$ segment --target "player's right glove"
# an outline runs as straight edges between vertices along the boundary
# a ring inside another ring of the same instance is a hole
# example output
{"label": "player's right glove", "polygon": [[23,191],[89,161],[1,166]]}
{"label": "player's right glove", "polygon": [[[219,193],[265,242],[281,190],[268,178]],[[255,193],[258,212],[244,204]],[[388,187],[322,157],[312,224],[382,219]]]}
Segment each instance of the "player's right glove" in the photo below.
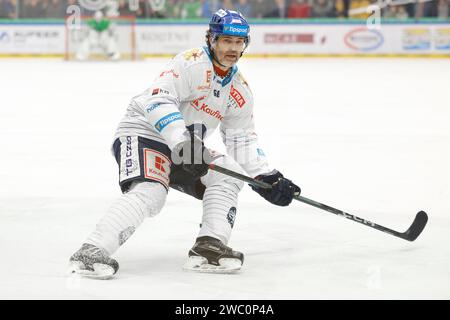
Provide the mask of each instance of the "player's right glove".
{"label": "player's right glove", "polygon": [[179,162],[175,164],[181,164],[184,170],[192,174],[193,176],[198,177],[204,176],[208,171],[209,167],[209,163],[211,163],[211,156],[207,148],[205,148],[203,140],[201,139],[192,132],[188,132],[189,136],[189,139],[179,143],[174,147],[172,156],[172,160]]}
{"label": "player's right glove", "polygon": [[279,171],[273,170],[271,173],[263,175],[257,176],[256,179],[267,183],[272,185],[272,189],[268,189],[257,187],[250,185],[252,189],[258,193],[264,198],[273,204],[280,206],[288,206],[292,202],[294,195],[300,195],[301,189],[290,180],[285,178]]}

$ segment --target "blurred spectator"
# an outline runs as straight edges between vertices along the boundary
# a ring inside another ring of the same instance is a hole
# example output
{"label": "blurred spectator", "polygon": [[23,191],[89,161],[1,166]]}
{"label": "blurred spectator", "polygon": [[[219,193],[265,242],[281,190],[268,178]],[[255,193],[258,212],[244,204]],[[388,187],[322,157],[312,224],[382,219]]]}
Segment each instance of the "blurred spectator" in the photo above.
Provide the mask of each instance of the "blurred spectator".
{"label": "blurred spectator", "polygon": [[252,16],[252,9],[251,5],[248,0],[238,0],[238,1],[235,5],[235,9],[240,12],[247,18]]}
{"label": "blurred spectator", "polygon": [[45,17],[50,18],[64,18],[65,14],[66,7],[63,1],[57,0],[49,0],[45,5]]}
{"label": "blurred spectator", "polygon": [[389,18],[403,20],[408,19],[409,15],[408,14],[405,6],[388,6],[385,11],[383,15],[384,18]]}
{"label": "blurred spectator", "polygon": [[[365,9],[372,3],[376,3],[379,0],[136,0],[139,4],[139,11],[134,11],[129,8],[129,0],[109,0],[117,4],[121,16],[135,16],[139,18],[174,18],[195,19],[201,17],[209,19],[214,12],[221,8],[241,11],[244,16],[251,18],[305,18],[309,17],[320,18],[336,17],[341,18],[348,17],[349,9]],[[65,9],[71,5],[80,5],[79,0],[0,0],[0,18],[14,19],[18,18],[63,18],[66,14]],[[441,19],[449,19],[450,11],[450,0],[431,0],[427,1],[411,0],[411,2],[401,5],[391,5],[383,9],[383,17],[403,20],[412,17],[418,19],[432,17],[437,17]],[[350,18],[359,19],[366,19],[369,14],[363,10],[359,13],[350,15]],[[82,15],[91,15],[94,13],[84,8],[80,8]],[[387,4],[390,0],[384,0]],[[99,0],[89,0],[94,2]]]}
{"label": "blurred spectator", "polygon": [[293,0],[288,9],[288,18],[308,18],[310,15],[310,7],[306,0]]}
{"label": "blurred spectator", "polygon": [[395,6],[387,6],[387,7],[383,9],[383,18],[392,19],[396,18],[397,11],[397,7]]}
{"label": "blurred spectator", "polygon": [[436,1],[433,1],[429,2],[420,2],[416,3],[415,10],[415,19],[419,19],[423,17],[437,17],[437,3]]}
{"label": "blurred spectator", "polygon": [[147,0],[143,5],[144,5],[145,11],[145,17],[148,18],[171,18],[169,14],[166,9],[173,10],[171,9],[175,10],[175,5],[176,5],[178,1],[161,0],[157,1],[151,0],[152,1]]}
{"label": "blurred spectator", "polygon": [[286,18],[287,14],[287,9],[286,0],[275,0],[275,5],[272,10],[267,13],[264,17],[269,18]]}
{"label": "blurred spectator", "polygon": [[347,18],[349,17],[349,13],[348,13],[350,6],[350,4],[351,0],[335,0],[334,16],[340,18]]}
{"label": "blurred spectator", "polygon": [[328,0],[313,0],[311,10],[311,17],[318,18],[322,18],[333,17],[334,15],[334,1]]}
{"label": "blurred spectator", "polygon": [[148,0],[139,0],[139,9],[135,14],[136,18],[147,18],[152,17],[153,11],[150,4]]}
{"label": "blurred spectator", "polygon": [[404,5],[407,13],[409,17],[414,17],[415,15],[415,3],[408,3]]}
{"label": "blurred spectator", "polygon": [[207,18],[211,18],[212,14],[222,8],[222,4],[221,1],[217,0],[203,0],[202,7],[202,17]]}
{"label": "blurred spectator", "polygon": [[135,16],[137,12],[130,9],[128,0],[119,0],[118,7],[119,15],[122,16]]}
{"label": "blurred spectator", "polygon": [[67,7],[71,6],[72,5],[78,5],[78,0],[68,0],[66,1],[67,3]]}
{"label": "blurred spectator", "polygon": [[450,0],[438,0],[437,11],[438,9],[438,18],[443,19],[447,19],[449,18],[450,4]]}
{"label": "blurred spectator", "polygon": [[[351,0],[350,3],[350,10],[355,9],[362,9],[366,8],[371,4],[369,0]],[[368,14],[365,10],[361,13],[353,14],[350,15],[349,13],[348,17],[354,19],[367,19],[369,16],[369,12]]]}
{"label": "blurred spectator", "polygon": [[405,6],[398,6],[397,10],[397,14],[396,18],[400,20],[407,20],[409,17]]}
{"label": "blurred spectator", "polygon": [[0,18],[14,19],[17,18],[17,1],[15,0],[0,0]]}
{"label": "blurred spectator", "polygon": [[222,8],[225,9],[230,10],[234,10],[234,6],[232,0],[223,0]]}
{"label": "blurred spectator", "polygon": [[181,18],[186,19],[193,19],[201,17],[202,9],[202,5],[200,1],[201,0],[189,0],[185,1],[182,2],[184,2],[181,10]]}
{"label": "blurred spectator", "polygon": [[166,2],[163,15],[168,18],[179,18],[181,14],[181,5],[179,1],[177,0],[166,0]]}
{"label": "blurred spectator", "polygon": [[45,13],[42,1],[40,0],[25,0],[24,3],[22,11],[20,11],[20,17],[23,18],[41,18],[45,17]]}
{"label": "blurred spectator", "polygon": [[253,8],[252,13],[254,18],[263,18],[266,12],[266,6],[267,6],[264,0],[254,0],[254,2],[252,5]]}

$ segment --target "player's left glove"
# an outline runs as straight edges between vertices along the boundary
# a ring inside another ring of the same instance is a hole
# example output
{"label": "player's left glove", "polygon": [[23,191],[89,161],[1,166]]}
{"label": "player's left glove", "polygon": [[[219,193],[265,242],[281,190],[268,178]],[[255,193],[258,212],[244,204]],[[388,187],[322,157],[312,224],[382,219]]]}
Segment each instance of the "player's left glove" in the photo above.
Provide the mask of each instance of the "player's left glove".
{"label": "player's left glove", "polygon": [[268,174],[257,176],[256,179],[268,183],[272,185],[272,189],[266,189],[250,185],[252,189],[261,195],[265,199],[273,204],[280,206],[288,206],[292,202],[294,195],[300,195],[301,189],[290,180],[285,178],[279,171],[275,170]]}
{"label": "player's left glove", "polygon": [[191,174],[196,177],[200,177],[204,175],[208,172],[209,167],[209,163],[211,163],[211,156],[209,150],[205,147],[202,139],[201,139],[192,132],[188,132],[189,136],[189,139],[179,143],[174,147],[173,152],[172,158],[177,157],[181,162],[183,169]]}

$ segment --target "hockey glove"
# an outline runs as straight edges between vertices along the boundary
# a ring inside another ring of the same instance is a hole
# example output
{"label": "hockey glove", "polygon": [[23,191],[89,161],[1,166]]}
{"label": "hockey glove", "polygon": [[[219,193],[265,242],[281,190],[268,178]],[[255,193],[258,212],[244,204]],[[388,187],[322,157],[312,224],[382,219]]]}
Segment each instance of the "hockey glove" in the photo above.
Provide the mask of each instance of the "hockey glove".
{"label": "hockey glove", "polygon": [[252,189],[261,195],[265,199],[273,204],[280,206],[288,206],[292,202],[294,195],[300,195],[301,189],[291,181],[283,177],[281,173],[275,170],[268,174],[257,176],[256,179],[267,183],[272,185],[272,189],[266,189],[250,185]]}
{"label": "hockey glove", "polygon": [[209,151],[205,147],[203,141],[197,136],[193,132],[189,132],[189,139],[185,141],[181,142],[174,147],[172,157],[176,164],[181,164],[184,170],[190,173],[195,177],[199,177],[204,176],[207,172],[209,168],[209,164],[211,161],[211,157]]}

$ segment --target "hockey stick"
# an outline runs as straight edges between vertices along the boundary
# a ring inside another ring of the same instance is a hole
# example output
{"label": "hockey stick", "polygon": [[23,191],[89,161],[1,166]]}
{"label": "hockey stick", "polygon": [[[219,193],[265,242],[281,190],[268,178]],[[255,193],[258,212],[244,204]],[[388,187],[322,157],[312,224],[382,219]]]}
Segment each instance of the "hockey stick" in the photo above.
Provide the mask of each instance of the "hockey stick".
{"label": "hockey stick", "polygon": [[[414,241],[421,233],[427,224],[428,218],[427,214],[423,211],[418,212],[412,224],[407,231],[402,233],[385,227],[372,222],[350,214],[343,211],[304,197],[299,195],[295,195],[294,199],[334,214],[351,220],[392,235],[409,241]],[[268,189],[272,187],[270,184],[263,182],[241,174],[210,163],[209,167],[210,169],[235,178],[251,184],[255,186]]]}

